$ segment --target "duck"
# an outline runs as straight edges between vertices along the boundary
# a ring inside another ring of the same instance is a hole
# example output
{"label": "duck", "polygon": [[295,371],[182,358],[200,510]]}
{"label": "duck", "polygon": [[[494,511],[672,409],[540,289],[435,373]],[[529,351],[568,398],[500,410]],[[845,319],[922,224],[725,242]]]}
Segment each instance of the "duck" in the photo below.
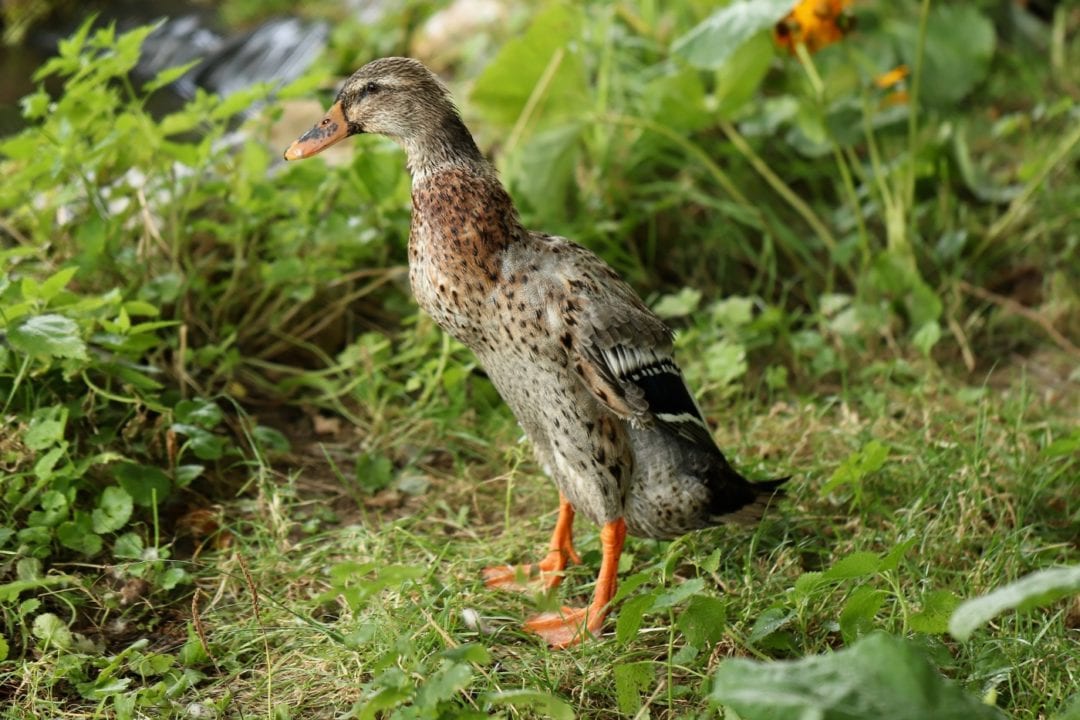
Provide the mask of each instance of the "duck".
{"label": "duck", "polygon": [[530,617],[524,627],[558,649],[599,637],[616,591],[619,560],[627,536],[666,540],[723,523],[755,524],[788,478],[751,483],[734,469],[718,446],[673,354],[674,333],[606,262],[588,249],[568,239],[526,228],[491,162],[481,153],[444,83],[422,63],[412,58],[390,57],[369,61],[346,80],[325,116],[284,151],[287,162],[308,158],[353,135],[386,135],[402,147],[411,180],[412,213],[408,249],[409,279],[417,303],[443,330],[471,349],[531,442],[537,461],[559,490],[559,511],[548,548],[539,562],[484,568],[486,586],[517,591],[557,589],[568,563],[581,563],[572,538],[575,514],[583,514],[600,528],[601,561],[591,601],[584,607],[565,606]]}

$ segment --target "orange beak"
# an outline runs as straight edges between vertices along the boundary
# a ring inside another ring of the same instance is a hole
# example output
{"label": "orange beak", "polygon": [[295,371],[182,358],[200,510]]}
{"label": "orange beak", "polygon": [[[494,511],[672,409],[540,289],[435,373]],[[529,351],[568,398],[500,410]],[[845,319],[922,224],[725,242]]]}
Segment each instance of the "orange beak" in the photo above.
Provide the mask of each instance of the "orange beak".
{"label": "orange beak", "polygon": [[296,160],[305,158],[315,155],[341,140],[349,135],[348,123],[345,118],[340,101],[336,102],[327,112],[323,119],[310,130],[292,143],[284,153],[284,160]]}

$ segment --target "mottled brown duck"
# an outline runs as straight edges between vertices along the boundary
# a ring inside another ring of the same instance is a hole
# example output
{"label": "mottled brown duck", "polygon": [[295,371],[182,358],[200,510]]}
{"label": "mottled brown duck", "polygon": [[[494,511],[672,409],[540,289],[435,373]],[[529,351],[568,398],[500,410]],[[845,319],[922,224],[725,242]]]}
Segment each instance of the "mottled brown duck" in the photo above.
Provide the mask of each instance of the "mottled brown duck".
{"label": "mottled brown duck", "polygon": [[560,490],[560,510],[547,555],[537,564],[488,568],[484,573],[488,586],[520,590],[522,577],[552,589],[558,585],[567,562],[579,562],[571,537],[575,511],[601,526],[602,562],[591,605],[533,616],[525,625],[558,648],[598,634],[615,591],[618,561],[626,535],[665,540],[724,522],[755,523],[784,480],[750,483],[730,466],[716,443],[672,356],[672,331],[602,259],[569,240],[524,228],[512,201],[465,126],[445,86],[419,62],[403,57],[371,61],[349,78],[325,117],[284,152],[288,161],[308,157],[349,136],[365,133],[386,135],[403,146],[412,178],[412,223],[408,250],[411,287],[420,306],[447,332],[472,349],[531,441],[538,460]]}

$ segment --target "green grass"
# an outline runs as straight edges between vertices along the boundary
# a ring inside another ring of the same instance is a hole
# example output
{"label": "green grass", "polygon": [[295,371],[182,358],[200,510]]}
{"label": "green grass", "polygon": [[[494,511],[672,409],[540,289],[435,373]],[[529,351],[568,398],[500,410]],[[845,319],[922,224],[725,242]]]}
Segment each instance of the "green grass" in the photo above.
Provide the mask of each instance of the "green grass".
{"label": "green grass", "polygon": [[[750,657],[779,672],[799,658],[832,657],[851,678],[867,668],[843,664],[876,631],[900,639],[960,688],[1020,719],[1075,717],[1080,676],[1080,607],[1068,588],[993,618],[963,642],[947,631],[957,605],[1041,569],[1080,565],[1078,362],[1080,239],[1077,206],[1076,12],[1060,10],[1046,47],[994,27],[977,4],[864,4],[857,35],[801,61],[776,52],[765,31],[694,45],[709,9],[597,3],[516,15],[514,32],[490,29],[457,51],[457,91],[471,124],[496,157],[529,225],[584,241],[621,270],[679,330],[678,355],[727,454],[751,478],[792,474],[787,495],[755,529],[714,529],[664,544],[630,539],[621,566],[622,593],[600,641],[554,653],[519,627],[533,611],[588,599],[599,563],[597,528],[578,521],[582,557],[555,598],[524,598],[487,591],[480,579],[484,566],[533,559],[546,544],[558,500],[511,416],[469,353],[418,314],[403,282],[410,189],[398,149],[364,137],[347,163],[273,165],[281,149],[270,126],[276,109],[330,81],[315,75],[273,97],[268,113],[242,126],[249,139],[234,153],[218,149],[236,113],[267,94],[263,87],[227,100],[203,97],[166,118],[151,117],[126,77],[146,29],[120,36],[83,27],[44,71],[65,81],[57,99],[39,91],[24,102],[28,130],[0,141],[0,423],[0,698],[9,717],[568,717],[730,717],[758,718],[781,693],[750,708],[714,694],[714,680]],[[327,61],[351,69],[362,46],[398,53],[403,29],[437,8],[422,3],[376,26],[338,28]],[[871,78],[903,61],[921,75],[917,114],[891,112]],[[941,30],[956,26],[997,35],[991,56]],[[886,696],[867,682],[840,709]]]}

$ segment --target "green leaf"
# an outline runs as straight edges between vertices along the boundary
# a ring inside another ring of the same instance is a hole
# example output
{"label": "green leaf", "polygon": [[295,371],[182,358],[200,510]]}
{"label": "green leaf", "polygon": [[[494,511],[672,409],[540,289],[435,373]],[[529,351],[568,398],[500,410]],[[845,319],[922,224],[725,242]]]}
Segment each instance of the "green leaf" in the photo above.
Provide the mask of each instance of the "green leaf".
{"label": "green leaf", "polygon": [[176,419],[179,423],[196,425],[207,430],[212,430],[223,420],[224,416],[220,408],[216,403],[200,398],[189,400],[183,400],[177,403],[174,410]]}
{"label": "green leaf", "polygon": [[672,52],[698,68],[713,69],[722,67],[734,53],[755,36],[772,27],[788,13],[793,5],[792,0],[735,0],[715,12],[688,32],[674,41]]}
{"label": "green leaf", "polygon": [[509,690],[492,693],[485,696],[488,703],[495,705],[504,705],[519,709],[535,709],[544,717],[554,720],[574,720],[575,715],[570,705],[555,695],[537,690],[522,689],[518,690]]}
{"label": "green leaf", "polygon": [[641,708],[641,692],[652,684],[654,677],[654,668],[652,662],[639,662],[619,664],[614,666],[614,675],[617,703],[619,711],[626,716],[633,715]]}
{"label": "green leaf", "polygon": [[723,661],[715,675],[711,697],[715,702],[734,709],[742,720],[786,720],[790,718],[821,720],[846,720],[876,718],[895,720],[1003,720],[1004,716],[996,708],[986,705],[943,678],[920,652],[904,640],[882,633],[874,633],[861,639],[848,648],[823,656],[814,656],[794,661],[760,661],[733,659]]}
{"label": "green leaf", "polygon": [[924,356],[929,357],[931,351],[940,339],[942,335],[942,330],[940,324],[935,320],[930,320],[921,326],[913,337],[912,341],[915,346]]}
{"label": "green leaf", "polygon": [[4,662],[8,658],[9,652],[9,645],[6,639],[3,635],[0,635],[0,662]]}
{"label": "green leaf", "polygon": [[1071,456],[1076,454],[1080,454],[1080,428],[1077,428],[1070,434],[1063,437],[1058,437],[1042,449],[1040,454],[1045,457],[1056,457]]}
{"label": "green leaf", "polygon": [[191,582],[191,577],[189,573],[181,567],[173,566],[160,575],[159,580],[159,585],[165,590],[171,590],[182,584],[186,584]]}
{"label": "green leaf", "polygon": [[[971,4],[935,3],[931,8],[928,20],[920,88],[920,100],[930,106],[951,110],[986,77],[995,48],[996,38],[992,21]],[[899,40],[901,56],[909,67],[915,68],[918,33],[917,22],[912,21],[897,23],[888,27]],[[964,42],[957,42],[957,37],[962,37]]]}
{"label": "green leaf", "polygon": [[60,270],[45,280],[41,285],[39,289],[40,297],[46,301],[52,300],[63,288],[65,288],[77,271],[78,267],[69,267]]}
{"label": "green leaf", "polygon": [[23,443],[31,450],[43,450],[62,442],[68,417],[68,409],[61,406],[51,406],[36,410],[23,437]]}
{"label": "green leaf", "polygon": [[34,356],[70,358],[87,360],[86,343],[81,337],[78,325],[71,319],[60,315],[47,314],[32,317],[10,330],[8,336],[11,345],[17,349]]}
{"label": "green leaf", "polygon": [[117,531],[127,523],[131,516],[133,508],[133,501],[131,495],[121,487],[115,486],[109,486],[103,491],[97,507],[92,514],[92,525],[94,532],[99,534]]}
{"label": "green leaf", "polygon": [[143,507],[151,507],[155,501],[161,503],[169,494],[172,484],[169,478],[163,471],[156,467],[132,463],[120,463],[113,468],[113,477],[132,499],[134,503]]}
{"label": "green leaf", "polygon": [[693,578],[686,581],[672,589],[659,595],[654,602],[652,608],[654,610],[658,610],[676,606],[691,597],[701,592],[704,587],[704,580],[700,578]]}
{"label": "green leaf", "polygon": [[686,638],[688,643],[697,648],[702,649],[710,647],[723,638],[726,625],[726,605],[722,599],[707,595],[696,595],[691,597],[686,607],[679,615],[677,622],[677,626]]}
{"label": "green leaf", "polygon": [[834,472],[827,482],[821,488],[821,494],[826,495],[845,484],[859,485],[865,477],[879,470],[884,466],[889,454],[889,447],[875,439],[868,442],[859,450],[849,455]]}
{"label": "green leaf", "polygon": [[141,538],[137,533],[129,532],[118,537],[115,541],[113,547],[113,557],[119,559],[134,559],[138,560],[143,558],[144,546]]}
{"label": "green leaf", "polygon": [[142,89],[144,93],[151,93],[176,81],[194,67],[203,61],[200,58],[181,65],[168,68],[161,71],[151,80],[143,85]]}
{"label": "green leaf", "polygon": [[473,671],[468,664],[443,661],[442,665],[419,689],[416,695],[416,706],[422,708],[434,708],[441,702],[450,700],[461,691],[468,687],[472,679]]}
{"label": "green leaf", "polygon": [[730,118],[753,98],[765,77],[775,56],[775,47],[771,37],[764,33],[756,35],[735,51],[717,71],[714,95],[718,101],[717,113],[722,117]]}
{"label": "green leaf", "polygon": [[43,649],[53,649],[66,650],[71,648],[73,644],[73,636],[67,625],[56,615],[52,613],[43,613],[35,618],[32,627],[33,635],[41,641]]}
{"label": "green leaf", "polygon": [[840,629],[846,643],[852,643],[860,636],[868,634],[873,628],[875,616],[885,602],[886,594],[882,591],[864,585],[857,588],[852,592],[844,606],[839,618]]}
{"label": "green leaf", "polygon": [[223,456],[228,442],[226,438],[216,435],[200,426],[184,423],[175,423],[169,428],[188,438],[186,448],[191,450],[199,460],[217,460]]}
{"label": "green leaf", "polygon": [[583,12],[572,4],[552,3],[535,17],[525,34],[507,41],[475,82],[470,96],[471,102],[491,122],[511,127],[517,122],[532,98],[531,121],[541,125],[560,118],[577,118],[590,104],[584,65],[578,50],[573,47],[573,39],[580,36],[583,22]]}
{"label": "green leaf", "polygon": [[661,296],[653,308],[654,312],[662,318],[670,319],[687,316],[694,312],[699,306],[702,296],[702,291],[693,288],[685,287],[675,293]]}
{"label": "green leaf", "polygon": [[1020,612],[1047,605],[1064,597],[1080,593],[1080,564],[1046,569],[1032,573],[980,597],[965,601],[953,613],[949,623],[949,633],[961,641],[967,640],[976,629],[1006,610],[1014,609]]}
{"label": "green leaf", "polygon": [[276,429],[266,426],[258,425],[253,429],[252,434],[255,441],[263,448],[278,452],[287,453],[290,449],[290,444],[286,436]]}
{"label": "green leaf", "polygon": [[626,600],[619,608],[616,623],[616,642],[624,644],[636,636],[641,626],[645,612],[652,607],[655,597],[651,592]]}
{"label": "green leaf", "polygon": [[823,573],[823,578],[827,580],[839,580],[868,577],[875,575],[881,567],[881,561],[878,555],[872,552],[864,551],[857,551],[839,560]]}
{"label": "green leaf", "polygon": [[92,524],[89,515],[77,510],[75,519],[61,523],[56,530],[57,539],[66,547],[88,556],[96,555],[101,551],[103,542],[100,537],[92,532]]}
{"label": "green leaf", "polygon": [[951,592],[947,590],[935,590],[926,594],[922,601],[922,609],[909,618],[908,625],[913,631],[929,634],[943,634],[948,631],[949,619],[952,613],[959,604],[959,599]]}
{"label": "green leaf", "polygon": [[533,134],[523,143],[514,159],[516,163],[512,181],[514,187],[537,215],[545,217],[565,217],[572,204],[568,200],[568,192],[572,186],[574,171],[580,152],[581,125],[576,123],[558,125]]}
{"label": "green leaf", "polygon": [[[689,67],[680,67],[669,73],[654,78],[644,86],[641,93],[640,114],[669,128],[687,134],[701,130],[713,124],[715,120],[706,100],[706,94],[700,71]],[[673,108],[678,108],[678,112],[672,112]]]}

